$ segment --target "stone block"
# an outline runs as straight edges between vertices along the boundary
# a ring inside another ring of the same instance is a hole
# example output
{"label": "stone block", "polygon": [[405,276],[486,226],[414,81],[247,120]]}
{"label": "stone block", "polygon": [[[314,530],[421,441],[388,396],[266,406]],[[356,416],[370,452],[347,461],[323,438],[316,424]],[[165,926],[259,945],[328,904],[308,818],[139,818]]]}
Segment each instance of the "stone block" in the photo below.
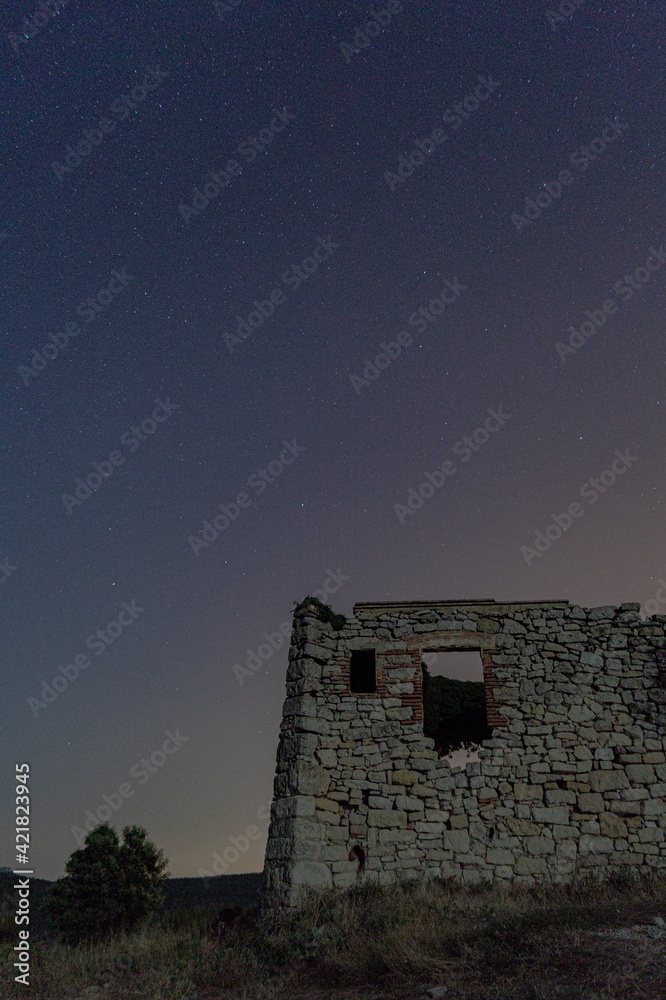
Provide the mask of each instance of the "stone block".
{"label": "stone block", "polygon": [[338,762],[338,754],[336,750],[332,749],[323,749],[319,748],[316,753],[316,757],[321,765],[327,768],[334,768]]}
{"label": "stone block", "polygon": [[291,857],[292,843],[291,839],[287,838],[279,838],[273,837],[268,840],[266,847],[266,860],[286,860]]}
{"label": "stone block", "polygon": [[559,806],[566,805],[573,806],[576,802],[576,794],[572,788],[546,788],[546,801],[549,806]]}
{"label": "stone block", "polygon": [[583,813],[601,813],[604,809],[604,801],[601,794],[595,792],[593,793],[580,793],[577,798],[579,811]]}
{"label": "stone block", "polygon": [[399,737],[402,728],[399,722],[395,721],[389,722],[380,722],[374,723],[371,727],[371,734],[374,739],[388,739],[394,737]]}
{"label": "stone block", "polygon": [[425,813],[426,822],[435,822],[440,823],[449,821],[450,812],[436,809],[430,809],[426,808]]}
{"label": "stone block", "polygon": [[387,686],[387,693],[392,696],[396,696],[406,694],[413,694],[414,686],[412,682],[404,681],[397,681],[394,683],[389,683]]}
{"label": "stone block", "polygon": [[333,813],[338,813],[341,811],[341,807],[339,803],[333,799],[322,797],[315,798],[315,805],[317,810],[321,810]]}
{"label": "stone block", "polygon": [[666,802],[662,799],[648,799],[643,802],[643,815],[647,818],[656,818],[666,815]]}
{"label": "stone block", "polygon": [[321,832],[319,823],[315,821],[314,817],[310,818],[299,818],[297,817],[287,821],[289,824],[289,833],[296,839],[300,838],[314,840],[318,840],[321,836]]}
{"label": "stone block", "polygon": [[380,844],[384,845],[393,844],[409,844],[417,841],[417,834],[414,830],[402,829],[379,829],[378,833]]}
{"label": "stone block", "polygon": [[411,789],[411,795],[426,799],[431,798],[439,798],[438,791],[429,784],[416,784]]}
{"label": "stone block", "polygon": [[407,823],[407,815],[404,811],[389,809],[370,809],[367,814],[367,823],[369,827],[374,827],[380,829],[395,827],[406,827]]}
{"label": "stone block", "polygon": [[569,861],[573,860],[577,857],[578,849],[577,839],[561,840],[557,845],[556,852],[557,856]]}
{"label": "stone block", "polygon": [[353,872],[336,872],[332,877],[333,886],[337,888],[350,888],[357,884],[357,874],[354,870]]}
{"label": "stone block", "polygon": [[393,783],[403,785],[412,785],[418,781],[418,774],[411,770],[401,769],[393,771],[392,778]]}
{"label": "stone block", "polygon": [[314,861],[319,861],[323,860],[323,843],[320,841],[315,841],[299,839],[294,841],[292,853],[292,857],[297,861],[303,860]]}
{"label": "stone block", "polygon": [[331,731],[331,724],[328,720],[317,718],[301,716],[295,716],[294,728],[297,732],[312,733],[324,736],[330,735]]}
{"label": "stone block", "polygon": [[509,817],[506,821],[510,832],[518,836],[538,835],[540,831],[539,827],[534,823],[527,819]]}
{"label": "stone block", "polygon": [[274,799],[274,814],[277,819],[288,817],[314,817],[315,811],[315,801],[314,796],[296,795],[292,796]]}
{"label": "stone block", "polygon": [[615,608],[611,606],[600,606],[594,609],[590,609],[587,616],[589,621],[596,621],[602,619],[613,619],[615,615]]}
{"label": "stone block", "polygon": [[632,783],[643,785],[654,783],[657,779],[653,765],[641,763],[635,763],[633,764],[627,764],[625,768],[627,776]]}
{"label": "stone block", "polygon": [[495,848],[489,848],[486,853],[486,861],[488,864],[501,865],[513,865],[515,859],[512,851],[507,849]]}
{"label": "stone block", "polygon": [[411,707],[387,708],[386,713],[387,719],[392,720],[397,720],[406,721],[412,719],[413,714]]}
{"label": "stone block", "polygon": [[329,771],[317,765],[306,761],[300,760],[291,766],[289,773],[289,781],[291,790],[295,793],[306,796],[322,796],[329,790],[331,779]]}
{"label": "stone block", "polygon": [[467,853],[469,850],[469,835],[466,829],[460,829],[458,830],[447,830],[443,831],[443,846],[444,850],[451,850],[458,853]]}
{"label": "stone block", "polygon": [[638,838],[640,843],[662,843],[664,840],[666,835],[664,830],[658,827],[644,827],[637,830]]}
{"label": "stone block", "polygon": [[584,643],[587,641],[587,636],[579,630],[572,629],[570,630],[562,631],[557,634],[557,642],[561,644]]}
{"label": "stone block", "polygon": [[542,807],[532,806],[532,816],[535,822],[540,823],[554,823],[567,825],[569,821],[569,811],[567,806],[552,806]]}
{"label": "stone block", "polygon": [[283,717],[302,716],[313,718],[317,715],[317,700],[309,695],[305,695],[286,699],[283,709]]}
{"label": "stone block", "polygon": [[547,864],[543,858],[522,856],[516,861],[513,869],[516,875],[522,875],[547,874]]}
{"label": "stone block", "polygon": [[551,854],[555,852],[555,843],[553,839],[542,836],[530,836],[525,839],[525,847],[528,853],[532,855],[538,855]]}
{"label": "stone block", "polygon": [[543,800],[543,789],[541,785],[527,784],[520,782],[514,782],[514,798],[518,801]]}
{"label": "stone block", "polygon": [[400,794],[395,797],[395,802],[397,809],[404,810],[408,812],[420,812],[424,810],[424,802],[420,799],[416,797],[412,797]]}
{"label": "stone block", "polygon": [[414,667],[410,666],[405,667],[399,666],[398,667],[390,666],[387,670],[387,681],[390,683],[397,681],[413,680],[416,672]]}
{"label": "stone block", "polygon": [[330,812],[317,809],[315,814],[317,819],[321,824],[325,824],[327,828],[334,826],[339,826],[341,822],[341,818],[340,814]]}
{"label": "stone block", "polygon": [[332,845],[322,845],[322,853],[321,860],[325,862],[327,861],[336,862],[348,861],[348,849],[346,845],[338,844],[334,844]]}
{"label": "stone block", "polygon": [[332,875],[331,871],[327,865],[321,862],[309,861],[303,860],[295,863],[291,870],[291,882],[293,886],[309,886],[319,888],[327,888],[332,886]]}
{"label": "stone block", "polygon": [[[415,754],[409,762],[409,765],[411,769],[418,771],[436,772],[438,768],[439,762],[436,757],[416,756]],[[425,751],[420,752],[425,753]]]}
{"label": "stone block", "polygon": [[321,664],[327,663],[331,659],[332,653],[332,649],[311,642],[307,642],[301,647],[300,654],[303,657],[310,658]]}
{"label": "stone block", "polygon": [[[377,809],[392,810],[393,806],[393,801],[389,798],[382,796],[370,795],[368,799],[368,804],[371,809]],[[398,806],[398,808],[402,808],[402,806]]]}
{"label": "stone block", "polygon": [[600,833],[602,836],[609,837],[614,839],[627,837],[628,833],[628,829],[624,820],[613,812],[602,812],[599,817]]}
{"label": "stone block", "polygon": [[589,834],[582,834],[580,838],[579,849],[581,854],[610,854],[613,850],[613,842],[609,837]]}
{"label": "stone block", "polygon": [[510,634],[518,634],[523,635],[527,633],[527,629],[521,624],[507,617],[501,624],[501,631]]}
{"label": "stone block", "polygon": [[641,811],[641,805],[640,801],[612,801],[609,804],[613,812],[622,815],[633,816],[640,815]]}
{"label": "stone block", "polygon": [[596,792],[602,792],[621,789],[629,787],[629,781],[624,770],[614,769],[598,770],[590,772],[588,779],[591,789]]}
{"label": "stone block", "polygon": [[584,705],[572,705],[567,712],[568,718],[573,722],[578,724],[595,719],[595,713],[586,706]]}

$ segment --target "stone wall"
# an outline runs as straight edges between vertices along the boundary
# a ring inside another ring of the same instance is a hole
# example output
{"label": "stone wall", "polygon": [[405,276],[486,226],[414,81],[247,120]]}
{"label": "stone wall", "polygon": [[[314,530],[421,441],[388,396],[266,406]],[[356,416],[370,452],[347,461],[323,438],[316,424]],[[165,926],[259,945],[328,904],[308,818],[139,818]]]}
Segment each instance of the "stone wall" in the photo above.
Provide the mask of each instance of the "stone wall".
{"label": "stone wall", "polygon": [[[586,609],[565,602],[430,602],[357,604],[344,630],[319,621],[314,606],[297,609],[294,619],[265,866],[265,889],[277,905],[296,905],[306,887],[349,886],[362,879],[388,883],[406,877],[452,876],[463,883],[496,880],[530,883],[542,877],[567,882],[576,871],[628,865],[640,871],[666,866],[666,615],[640,620],[638,604]],[[480,760],[454,770],[423,734],[420,663],[423,652],[476,648],[482,656],[488,720],[494,731],[479,752]],[[376,652],[377,692],[356,695],[350,692],[350,657],[352,650],[373,648]],[[361,867],[355,846],[366,856]]]}

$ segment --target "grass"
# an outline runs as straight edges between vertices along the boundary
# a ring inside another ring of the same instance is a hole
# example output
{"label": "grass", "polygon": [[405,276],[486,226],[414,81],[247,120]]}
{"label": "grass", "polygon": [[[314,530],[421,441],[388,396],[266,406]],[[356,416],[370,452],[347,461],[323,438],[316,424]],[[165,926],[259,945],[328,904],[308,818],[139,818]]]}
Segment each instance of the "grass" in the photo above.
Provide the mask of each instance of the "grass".
{"label": "grass", "polygon": [[[31,996],[31,1000],[247,1000],[312,1000],[323,997],[350,1000],[419,1000],[428,986],[447,985],[445,1000],[655,1000],[666,995],[666,938],[626,940],[613,936],[611,929],[652,924],[655,917],[666,917],[666,873],[655,872],[647,878],[614,875],[605,881],[580,879],[572,886],[542,884],[531,887],[458,887],[443,881],[380,888],[365,884],[353,890],[312,894],[300,911],[281,916],[247,909],[219,941],[206,932],[207,915],[196,911],[165,915],[132,935],[118,936],[103,943],[71,948],[46,940],[33,944],[31,987],[7,985],[0,998]],[[5,983],[12,980],[12,938],[0,945]]]}

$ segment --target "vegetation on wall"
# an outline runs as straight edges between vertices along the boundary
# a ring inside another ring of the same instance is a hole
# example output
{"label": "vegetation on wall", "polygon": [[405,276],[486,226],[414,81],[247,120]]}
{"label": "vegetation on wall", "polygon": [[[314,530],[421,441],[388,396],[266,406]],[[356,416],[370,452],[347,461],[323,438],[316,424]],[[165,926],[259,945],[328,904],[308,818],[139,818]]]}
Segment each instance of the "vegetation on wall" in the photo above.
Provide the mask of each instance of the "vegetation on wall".
{"label": "vegetation on wall", "polygon": [[487,725],[484,682],[462,681],[440,676],[431,677],[426,664],[422,660],[424,735],[434,739],[436,748],[440,754],[446,756],[457,750],[475,751],[482,741],[491,737],[492,729]]}
{"label": "vegetation on wall", "polygon": [[339,630],[343,629],[347,625],[347,620],[345,616],[341,614],[335,614],[330,606],[324,604],[319,599],[308,596],[300,602],[295,602],[294,610],[297,610],[307,605],[312,605],[316,607],[318,614],[317,616],[320,621],[330,623],[334,629]]}

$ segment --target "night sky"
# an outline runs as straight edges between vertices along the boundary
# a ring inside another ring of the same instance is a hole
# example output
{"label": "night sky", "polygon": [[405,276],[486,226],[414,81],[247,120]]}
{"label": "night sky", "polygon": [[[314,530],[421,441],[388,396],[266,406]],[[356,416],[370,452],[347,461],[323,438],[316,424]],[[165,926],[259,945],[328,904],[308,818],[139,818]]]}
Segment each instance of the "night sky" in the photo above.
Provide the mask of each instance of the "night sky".
{"label": "night sky", "polygon": [[3,458],[0,563],[4,830],[0,864],[13,865],[14,762],[31,763],[33,869],[42,878],[59,878],[89,815],[110,810],[115,828],[139,823],[166,853],[173,876],[197,875],[227,850],[229,873],[261,870],[283,698],[288,624],[295,600],[329,589],[334,610],[350,615],[354,601],[494,598],[498,600],[566,599],[588,607],[638,600],[647,614],[665,609],[663,354],[666,263],[663,3],[619,3],[352,3],[258,2],[5,2],[1,15],[3,192],[0,222]]}

